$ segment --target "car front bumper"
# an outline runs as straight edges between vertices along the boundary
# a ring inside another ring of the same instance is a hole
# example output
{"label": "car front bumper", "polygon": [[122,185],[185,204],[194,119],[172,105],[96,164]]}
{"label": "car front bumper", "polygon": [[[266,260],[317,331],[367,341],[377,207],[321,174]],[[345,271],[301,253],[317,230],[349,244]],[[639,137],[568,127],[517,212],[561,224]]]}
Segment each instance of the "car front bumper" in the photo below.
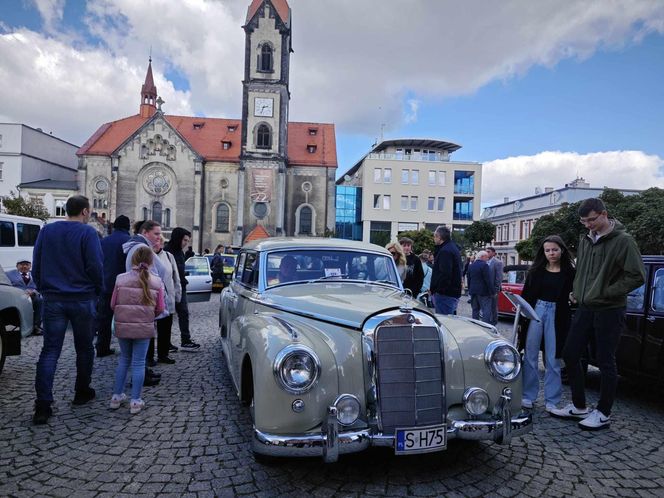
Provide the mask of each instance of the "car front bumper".
{"label": "car front bumper", "polygon": [[[339,431],[340,425],[336,419],[336,407],[332,406],[328,408],[327,420],[320,433],[303,435],[280,435],[264,433],[254,428],[253,451],[259,454],[278,457],[307,457],[320,456],[327,462],[335,462],[340,454],[360,452],[371,446],[390,447],[394,448],[394,436],[381,434],[370,428],[359,430]],[[476,440],[488,440],[503,444],[510,444],[511,438],[526,434],[532,430],[532,414],[522,413],[512,417],[510,399],[502,399],[498,416],[491,420],[452,420],[447,422],[447,439]]]}

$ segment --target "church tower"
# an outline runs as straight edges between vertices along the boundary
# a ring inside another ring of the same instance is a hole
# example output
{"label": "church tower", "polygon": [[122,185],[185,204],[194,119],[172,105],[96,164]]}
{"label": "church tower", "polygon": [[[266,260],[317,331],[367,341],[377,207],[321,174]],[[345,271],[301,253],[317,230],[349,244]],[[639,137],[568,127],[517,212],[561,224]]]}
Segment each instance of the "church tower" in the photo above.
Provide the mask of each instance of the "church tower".
{"label": "church tower", "polygon": [[140,116],[146,118],[153,116],[157,109],[156,105],[157,101],[157,89],[154,83],[151,65],[151,58],[150,58],[145,80],[144,84],[142,86],[141,93]]}
{"label": "church tower", "polygon": [[289,61],[291,51],[291,10],[286,0],[253,0],[249,7],[245,26],[245,67],[243,84],[242,127],[239,181],[238,186],[237,227],[234,237],[234,245],[240,245],[245,235],[257,225],[261,225],[272,235],[284,235],[288,135],[289,83]]}

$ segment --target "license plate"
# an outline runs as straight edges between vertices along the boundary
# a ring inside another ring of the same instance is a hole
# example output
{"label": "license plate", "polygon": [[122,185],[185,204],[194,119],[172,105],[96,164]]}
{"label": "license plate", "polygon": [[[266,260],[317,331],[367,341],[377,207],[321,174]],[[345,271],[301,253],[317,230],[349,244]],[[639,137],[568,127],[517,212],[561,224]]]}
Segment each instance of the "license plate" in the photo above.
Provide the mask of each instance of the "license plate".
{"label": "license plate", "polygon": [[407,429],[396,429],[395,433],[396,437],[395,448],[395,454],[409,454],[439,451],[446,448],[446,440],[447,434],[445,425],[437,425],[433,426]]}

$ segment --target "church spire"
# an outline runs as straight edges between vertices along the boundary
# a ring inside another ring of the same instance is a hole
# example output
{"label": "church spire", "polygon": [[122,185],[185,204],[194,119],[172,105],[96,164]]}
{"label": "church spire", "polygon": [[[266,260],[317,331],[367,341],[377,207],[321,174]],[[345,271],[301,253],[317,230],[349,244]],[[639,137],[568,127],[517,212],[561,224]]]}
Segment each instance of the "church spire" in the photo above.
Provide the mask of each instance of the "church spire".
{"label": "church spire", "polygon": [[141,93],[140,116],[143,117],[150,117],[155,114],[156,111],[157,89],[154,83],[150,57],[146,76],[144,84],[142,86]]}

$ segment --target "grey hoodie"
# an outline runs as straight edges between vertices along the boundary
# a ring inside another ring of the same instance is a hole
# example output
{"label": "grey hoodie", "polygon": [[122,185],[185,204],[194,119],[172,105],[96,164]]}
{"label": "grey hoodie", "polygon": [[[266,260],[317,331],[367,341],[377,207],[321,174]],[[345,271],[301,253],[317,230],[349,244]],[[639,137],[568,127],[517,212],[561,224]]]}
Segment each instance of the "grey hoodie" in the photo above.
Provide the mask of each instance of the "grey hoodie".
{"label": "grey hoodie", "polygon": [[[126,271],[129,272],[133,269],[131,264],[133,253],[137,250],[139,246],[144,245],[151,249],[152,247],[148,240],[143,235],[134,235],[126,242],[122,246],[123,251],[126,255]],[[164,284],[168,276],[168,270],[159,258],[154,254],[153,264],[150,268],[150,272],[159,277]]]}

